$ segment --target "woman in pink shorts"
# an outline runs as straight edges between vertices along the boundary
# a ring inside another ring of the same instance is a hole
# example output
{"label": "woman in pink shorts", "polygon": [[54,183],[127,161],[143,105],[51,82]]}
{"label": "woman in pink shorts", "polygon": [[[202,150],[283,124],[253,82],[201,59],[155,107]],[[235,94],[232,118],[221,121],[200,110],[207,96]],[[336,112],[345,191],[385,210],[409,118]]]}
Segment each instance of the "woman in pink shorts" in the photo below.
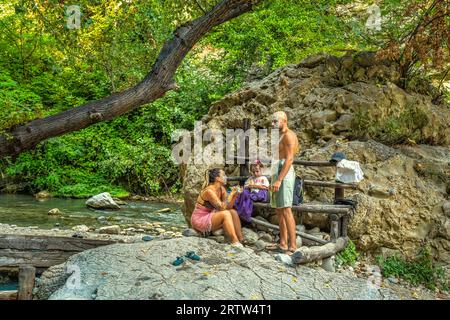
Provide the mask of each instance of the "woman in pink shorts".
{"label": "woman in pink shorts", "polygon": [[194,210],[191,217],[191,224],[194,229],[205,235],[209,233],[223,228],[225,233],[230,239],[232,244],[236,246],[242,246],[243,236],[242,236],[240,219],[236,211],[232,209],[238,194],[237,188],[233,188],[228,198],[225,187],[227,180],[225,173],[222,169],[216,168],[208,170],[204,187],[200,193]]}

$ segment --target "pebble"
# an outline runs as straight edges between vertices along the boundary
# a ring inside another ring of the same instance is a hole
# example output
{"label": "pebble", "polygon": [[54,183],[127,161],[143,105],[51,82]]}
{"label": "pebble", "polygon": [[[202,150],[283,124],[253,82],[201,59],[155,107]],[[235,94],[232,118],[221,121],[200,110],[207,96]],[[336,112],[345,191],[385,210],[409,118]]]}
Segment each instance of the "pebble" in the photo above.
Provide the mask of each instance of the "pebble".
{"label": "pebble", "polygon": [[390,283],[398,284],[399,282],[399,280],[397,278],[393,277],[389,277],[388,280]]}
{"label": "pebble", "polygon": [[146,241],[150,241],[154,239],[152,236],[145,236],[141,238],[143,239],[141,240]]}
{"label": "pebble", "polygon": [[259,236],[259,240],[260,240],[271,243],[273,240],[273,239],[272,235],[268,234],[269,233],[261,232]]}
{"label": "pebble", "polygon": [[334,256],[331,256],[331,257],[323,259],[321,267],[325,270],[329,272],[335,272],[335,260]]}
{"label": "pebble", "polygon": [[255,247],[256,245],[257,250],[264,250],[266,246],[267,242],[263,241],[265,240],[260,239],[255,242]]}
{"label": "pebble", "polygon": [[186,229],[182,231],[182,235],[186,237],[199,237],[200,235],[200,233],[191,228],[187,228],[189,229]]}
{"label": "pebble", "polygon": [[276,254],[275,257],[276,260],[288,266],[293,266],[293,262],[291,257],[289,255],[285,254]]}
{"label": "pebble", "polygon": [[107,226],[99,228],[98,231],[101,234],[120,234],[121,231],[120,226],[116,225],[111,225],[113,226]]}

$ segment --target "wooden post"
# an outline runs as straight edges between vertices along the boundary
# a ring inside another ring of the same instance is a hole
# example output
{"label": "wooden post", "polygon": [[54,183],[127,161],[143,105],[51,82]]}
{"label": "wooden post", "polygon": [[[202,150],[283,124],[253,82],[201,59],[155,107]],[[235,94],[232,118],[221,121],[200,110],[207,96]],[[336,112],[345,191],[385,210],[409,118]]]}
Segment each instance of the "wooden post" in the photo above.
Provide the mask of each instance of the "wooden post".
{"label": "wooden post", "polygon": [[[245,162],[244,164],[240,164],[240,176],[248,176],[249,174],[249,165],[248,167],[249,162],[248,157],[249,159],[249,139],[248,135],[245,135],[244,139],[245,157]],[[251,121],[249,118],[245,118],[244,120],[243,118],[243,126],[244,134],[249,128],[250,130]],[[241,179],[240,184],[243,185],[242,181]]]}
{"label": "wooden post", "polygon": [[338,215],[334,214],[330,215],[330,237],[332,242],[336,242],[336,240],[339,236],[339,219]]}
{"label": "wooden post", "polygon": [[341,217],[341,236],[346,237],[347,237],[347,230],[348,228],[349,216],[346,214]]}
{"label": "wooden post", "polygon": [[18,301],[19,300],[32,300],[32,295],[35,282],[35,274],[36,270],[33,266],[27,265],[23,265],[19,267],[19,288],[17,296]]}

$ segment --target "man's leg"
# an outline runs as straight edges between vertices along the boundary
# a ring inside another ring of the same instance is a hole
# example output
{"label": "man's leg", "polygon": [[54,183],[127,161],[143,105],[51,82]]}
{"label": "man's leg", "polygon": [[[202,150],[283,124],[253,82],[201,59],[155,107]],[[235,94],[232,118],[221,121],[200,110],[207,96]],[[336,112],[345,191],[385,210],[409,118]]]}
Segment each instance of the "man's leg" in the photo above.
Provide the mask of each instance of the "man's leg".
{"label": "man's leg", "polygon": [[276,213],[279,219],[280,237],[280,241],[279,246],[283,249],[287,249],[288,247],[288,233],[286,221],[285,219],[284,208],[278,208],[280,209],[276,209]]}
{"label": "man's leg", "polygon": [[295,220],[293,216],[291,208],[283,208],[283,214],[286,227],[287,231],[286,232],[289,237],[289,250],[293,251],[297,250],[296,235],[296,225]]}

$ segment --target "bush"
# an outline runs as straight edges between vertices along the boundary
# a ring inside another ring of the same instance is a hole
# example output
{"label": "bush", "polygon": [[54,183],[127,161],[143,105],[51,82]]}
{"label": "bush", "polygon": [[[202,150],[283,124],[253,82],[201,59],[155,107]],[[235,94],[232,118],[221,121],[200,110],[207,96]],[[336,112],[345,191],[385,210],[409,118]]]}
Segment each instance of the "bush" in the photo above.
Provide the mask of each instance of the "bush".
{"label": "bush", "polygon": [[412,284],[415,285],[423,284],[430,289],[435,289],[437,286],[447,291],[449,287],[445,274],[445,270],[441,267],[437,267],[433,262],[428,248],[422,248],[414,260],[407,260],[397,255],[385,258],[380,256],[376,258],[381,268],[383,276],[388,277],[393,276],[405,279]]}
{"label": "bush", "polygon": [[349,241],[345,249],[336,255],[336,262],[340,265],[354,265],[358,258],[360,254],[357,252],[355,244],[350,240]]}

